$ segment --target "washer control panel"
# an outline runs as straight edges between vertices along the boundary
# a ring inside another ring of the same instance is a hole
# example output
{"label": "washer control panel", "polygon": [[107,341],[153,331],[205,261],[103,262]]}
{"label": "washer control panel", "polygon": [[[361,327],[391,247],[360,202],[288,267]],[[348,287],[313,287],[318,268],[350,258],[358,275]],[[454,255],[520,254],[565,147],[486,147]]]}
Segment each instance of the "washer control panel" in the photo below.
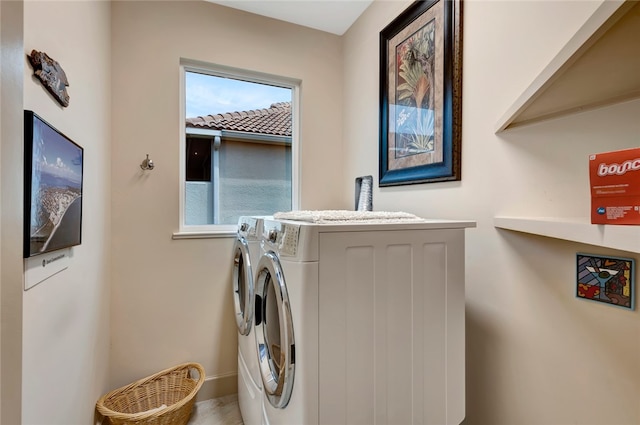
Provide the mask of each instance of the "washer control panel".
{"label": "washer control panel", "polygon": [[238,234],[246,238],[251,239],[256,239],[260,237],[258,233],[257,224],[257,219],[252,217],[240,217],[238,225]]}

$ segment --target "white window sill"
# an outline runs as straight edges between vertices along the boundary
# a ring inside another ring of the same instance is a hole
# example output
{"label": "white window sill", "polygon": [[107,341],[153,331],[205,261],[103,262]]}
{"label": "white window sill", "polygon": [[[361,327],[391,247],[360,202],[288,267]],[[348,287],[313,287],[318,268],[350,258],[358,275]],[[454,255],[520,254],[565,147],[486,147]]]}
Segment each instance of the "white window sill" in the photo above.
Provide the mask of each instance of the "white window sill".
{"label": "white window sill", "polygon": [[182,231],[174,232],[172,235],[172,239],[176,240],[189,239],[198,239],[221,238],[230,238],[235,237],[237,232],[235,229],[231,230],[222,229],[220,230]]}

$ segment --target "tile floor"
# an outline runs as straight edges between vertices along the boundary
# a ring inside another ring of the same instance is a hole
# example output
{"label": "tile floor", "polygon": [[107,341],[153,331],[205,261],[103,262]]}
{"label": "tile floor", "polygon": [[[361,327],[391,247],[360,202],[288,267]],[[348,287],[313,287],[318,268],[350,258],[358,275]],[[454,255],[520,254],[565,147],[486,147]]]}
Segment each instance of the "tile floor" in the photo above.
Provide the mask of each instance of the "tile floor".
{"label": "tile floor", "polygon": [[191,418],[187,425],[243,425],[238,405],[237,394],[235,394],[195,403]]}

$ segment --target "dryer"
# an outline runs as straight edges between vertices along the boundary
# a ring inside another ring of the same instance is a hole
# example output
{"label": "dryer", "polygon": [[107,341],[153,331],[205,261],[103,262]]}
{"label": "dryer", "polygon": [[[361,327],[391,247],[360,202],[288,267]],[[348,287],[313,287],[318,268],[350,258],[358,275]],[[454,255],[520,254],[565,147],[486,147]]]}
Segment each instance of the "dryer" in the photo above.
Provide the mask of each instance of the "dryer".
{"label": "dryer", "polygon": [[260,240],[262,233],[263,218],[243,216],[239,218],[236,238],[233,250],[233,268],[232,281],[235,315],[238,332],[238,401],[244,425],[259,425],[261,421],[262,407],[262,386],[256,353],[257,349],[253,325],[254,315],[254,279],[256,267],[260,256]]}
{"label": "dryer", "polygon": [[271,425],[300,424],[460,424],[465,413],[464,292],[464,229],[476,225],[471,221],[425,220],[381,220],[314,223],[289,220],[265,220],[263,225],[262,252],[255,278],[255,327],[260,373],[263,385],[263,402],[262,423]]}

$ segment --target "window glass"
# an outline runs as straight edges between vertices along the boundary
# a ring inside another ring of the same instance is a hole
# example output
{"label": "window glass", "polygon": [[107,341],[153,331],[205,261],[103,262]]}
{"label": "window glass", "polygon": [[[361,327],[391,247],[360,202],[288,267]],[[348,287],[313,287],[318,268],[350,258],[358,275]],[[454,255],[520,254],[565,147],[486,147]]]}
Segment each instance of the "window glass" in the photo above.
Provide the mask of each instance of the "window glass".
{"label": "window glass", "polygon": [[193,137],[186,136],[186,181],[203,181],[207,182],[211,180],[211,138]]}
{"label": "window glass", "polygon": [[186,112],[184,154],[184,197],[183,214],[185,226],[236,225],[239,217],[245,215],[270,215],[278,211],[287,211],[293,209],[293,164],[292,159],[293,131],[293,87],[268,81],[253,81],[245,75],[234,76],[185,70],[185,108]]}

